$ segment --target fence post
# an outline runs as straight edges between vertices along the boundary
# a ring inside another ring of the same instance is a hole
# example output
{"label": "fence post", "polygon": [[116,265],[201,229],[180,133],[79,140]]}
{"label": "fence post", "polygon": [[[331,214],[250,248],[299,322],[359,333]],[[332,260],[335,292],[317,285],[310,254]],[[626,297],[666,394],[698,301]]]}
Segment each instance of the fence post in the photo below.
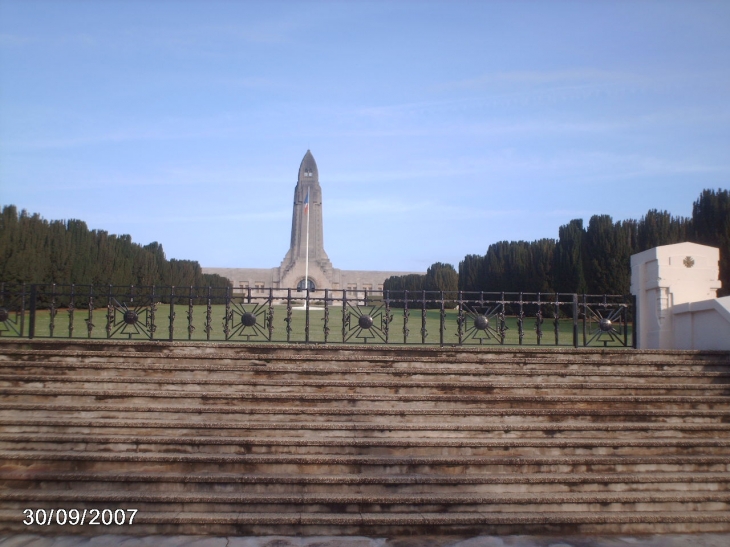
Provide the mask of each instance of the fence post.
{"label": "fence post", "polygon": [[407,342],[409,330],[408,327],[408,319],[409,315],[408,304],[408,290],[405,290],[404,293],[404,316],[403,314],[404,320],[403,326],[404,342],[402,343],[406,344]]}
{"label": "fence post", "polygon": [[33,339],[35,335],[36,310],[37,300],[37,284],[31,284],[30,297],[30,303],[29,326],[29,339]]}
{"label": "fence post", "polygon": [[586,325],[588,315],[587,310],[587,304],[586,295],[587,294],[583,293],[583,303],[582,310],[583,308],[582,327],[582,334],[583,332],[582,341],[582,345],[587,347],[587,332],[586,334],[587,323]]}
{"label": "fence post", "polygon": [[422,292],[422,308],[421,312],[422,316],[422,320],[421,322],[422,326],[421,330],[422,344],[426,343],[427,332],[426,323],[427,318],[426,305],[426,292],[424,289]]}
{"label": "fence post", "polygon": [[632,299],[633,312],[632,331],[632,348],[637,350],[639,344],[637,326],[638,328],[638,320],[639,310],[637,304],[637,295],[631,295]]}
{"label": "fence post", "polygon": [[445,318],[445,310],[444,295],[444,291],[440,291],[440,297],[441,295],[440,302],[440,346],[443,347],[444,345],[444,340]]}
{"label": "fence post", "polygon": [[175,287],[171,286],[170,296],[169,317],[169,341],[173,342],[174,338],[174,324],[175,314],[174,307],[175,291]]}
{"label": "fence post", "polygon": [[573,293],[573,344],[575,348],[579,348],[578,315],[579,315],[578,310],[579,310],[578,303],[578,297],[577,293]]}
{"label": "fence post", "polygon": [[324,291],[324,318],[323,316],[324,326],[323,330],[324,336],[324,341],[325,345],[328,341],[329,329],[329,289],[325,288]]}
{"label": "fence post", "polygon": [[26,284],[24,283],[22,284],[21,301],[21,305],[20,328],[20,336],[23,337],[24,333],[25,320],[26,292]]}
{"label": "fence post", "polygon": [[305,314],[305,343],[309,343],[310,316],[310,291],[308,282],[308,278],[305,282],[306,286]]}
{"label": "fence post", "polygon": [[210,341],[210,334],[212,329],[211,316],[212,311],[211,290],[210,284],[207,288],[206,311],[206,340]]}

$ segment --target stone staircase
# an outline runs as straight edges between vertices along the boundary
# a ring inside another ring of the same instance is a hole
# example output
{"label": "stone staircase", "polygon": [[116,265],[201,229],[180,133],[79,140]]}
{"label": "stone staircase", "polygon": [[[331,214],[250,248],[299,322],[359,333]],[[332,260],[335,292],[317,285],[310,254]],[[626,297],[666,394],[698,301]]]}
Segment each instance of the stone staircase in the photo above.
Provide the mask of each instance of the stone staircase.
{"label": "stone staircase", "polygon": [[[430,348],[260,345],[2,340],[0,346],[0,533],[277,535],[331,535],[730,532],[730,354],[722,353],[514,348]],[[125,510],[125,525],[56,524],[24,526],[26,509],[70,512],[108,509],[107,518]],[[132,509],[137,509],[132,526],[127,523]]]}

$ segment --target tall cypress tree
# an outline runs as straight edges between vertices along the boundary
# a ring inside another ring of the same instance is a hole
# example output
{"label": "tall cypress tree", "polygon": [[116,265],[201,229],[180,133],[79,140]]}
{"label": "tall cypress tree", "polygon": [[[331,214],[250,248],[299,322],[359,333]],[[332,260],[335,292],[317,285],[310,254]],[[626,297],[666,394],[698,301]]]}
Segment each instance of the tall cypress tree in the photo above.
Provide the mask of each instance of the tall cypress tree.
{"label": "tall cypress tree", "polygon": [[730,295],[730,190],[718,189],[717,191],[711,190],[704,190],[698,199],[693,205],[693,211],[689,229],[690,240],[697,243],[718,247],[720,251],[719,277],[723,287],[717,292],[721,296]]}
{"label": "tall cypress tree", "polygon": [[466,291],[478,291],[482,290],[482,281],[484,265],[484,257],[480,255],[472,254],[466,256],[459,264],[459,290]]}
{"label": "tall cypress tree", "polygon": [[427,290],[447,291],[454,292],[458,290],[458,274],[452,265],[438,262],[431,265],[428,269],[426,275],[426,284]]}
{"label": "tall cypress tree", "polygon": [[553,281],[552,285],[555,290],[561,292],[585,292],[587,288],[583,262],[583,240],[585,233],[582,219],[575,219],[559,228],[559,236],[554,253],[553,276]]}
{"label": "tall cypress tree", "polygon": [[631,230],[633,223],[614,223],[610,215],[595,215],[590,219],[584,240],[584,268],[588,293],[628,294],[630,286],[630,257],[633,251],[632,247]]}
{"label": "tall cypress tree", "polygon": [[672,217],[669,212],[652,209],[637,222],[637,241],[635,249],[637,253],[654,247],[682,242],[687,240],[687,230],[689,219],[681,217]]}
{"label": "tall cypress tree", "polygon": [[552,239],[541,239],[530,243],[530,264],[526,281],[525,291],[546,293],[554,291],[553,280],[553,268],[555,260],[556,241]]}

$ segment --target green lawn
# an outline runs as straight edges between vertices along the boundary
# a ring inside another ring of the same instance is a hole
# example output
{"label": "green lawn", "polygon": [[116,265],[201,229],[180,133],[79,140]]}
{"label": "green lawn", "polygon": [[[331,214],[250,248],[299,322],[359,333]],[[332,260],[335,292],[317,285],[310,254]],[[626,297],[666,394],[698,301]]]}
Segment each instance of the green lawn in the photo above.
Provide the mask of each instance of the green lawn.
{"label": "green lawn", "polygon": [[[384,309],[377,306],[348,307],[350,327],[345,329],[345,342],[355,344],[382,344],[384,336]],[[233,320],[229,322],[228,341],[268,342],[269,331],[266,321],[268,306],[243,305],[232,306]],[[192,308],[192,333],[188,329],[188,306],[175,304],[174,340],[207,340],[205,331],[206,307],[198,305]],[[467,316],[463,341],[464,345],[499,345],[499,337],[492,329],[498,327],[496,317],[491,317],[487,333],[473,327],[476,316]],[[112,328],[112,339],[150,339],[149,330],[125,325],[122,320],[122,310],[115,313],[117,323]],[[286,321],[286,306],[274,304],[271,342],[287,342]],[[324,309],[309,309],[309,342],[325,342]],[[331,306],[329,310],[329,333],[327,341],[333,343],[343,343],[343,308]],[[160,304],[155,312],[155,340],[169,340],[170,304]],[[291,331],[288,338],[291,342],[306,342],[306,311],[294,308],[291,313]],[[426,344],[440,344],[440,310],[427,310],[425,320]],[[422,344],[422,310],[411,308],[407,324],[408,330],[407,344]],[[210,340],[226,341],[224,329],[225,305],[214,305],[211,309],[211,325]],[[443,343],[448,346],[458,344],[458,315],[456,310],[445,310]],[[403,310],[394,308],[391,312],[393,318],[389,326],[388,344],[404,344],[404,323]],[[91,339],[107,339],[107,308],[100,308],[93,311]],[[88,309],[76,309],[73,314],[73,338],[87,338]],[[35,337],[40,338],[51,338],[50,312],[46,310],[36,311]],[[53,338],[69,338],[69,311],[61,308],[55,316]],[[558,328],[559,346],[573,346],[573,322],[571,318],[560,319]],[[519,345],[519,337],[516,317],[505,317],[505,345]],[[541,346],[556,346],[553,318],[547,316],[543,322]],[[524,319],[523,345],[538,345],[534,317]],[[359,315],[371,315],[374,320],[373,328],[367,329],[358,327]],[[256,325],[243,328],[242,316],[245,312],[256,316]],[[149,320],[149,308],[134,309],[139,317],[138,326]],[[0,323],[0,337],[14,336],[5,324]],[[590,340],[598,327],[595,322],[588,327],[587,335]],[[579,344],[583,345],[583,324],[579,321]],[[589,345],[603,347],[605,335]],[[29,318],[26,311],[24,335],[28,336]],[[608,347],[622,347],[618,341],[608,341]],[[631,343],[631,333],[629,325],[629,346]]]}

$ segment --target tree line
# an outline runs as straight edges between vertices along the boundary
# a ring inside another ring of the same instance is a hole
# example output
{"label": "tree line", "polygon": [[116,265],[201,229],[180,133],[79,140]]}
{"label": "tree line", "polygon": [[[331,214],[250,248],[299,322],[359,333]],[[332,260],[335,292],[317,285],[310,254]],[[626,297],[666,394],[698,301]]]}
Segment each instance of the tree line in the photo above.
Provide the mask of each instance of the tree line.
{"label": "tree line", "polygon": [[[694,203],[691,217],[675,217],[666,211],[650,210],[639,220],[614,221],[610,215],[594,215],[585,227],[581,218],[559,227],[557,239],[542,239],[534,241],[501,241],[490,245],[484,255],[469,254],[460,262],[458,272],[452,265],[438,262],[429,267],[425,275],[392,276],[384,282],[384,290],[435,291],[572,292],[598,294],[628,294],[630,290],[630,256],[656,246],[688,241],[720,248],[720,277],[723,287],[717,294],[730,294],[730,190],[704,190]],[[3,207],[0,217],[0,281],[8,283],[36,283],[157,286],[198,286],[229,287],[231,281],[218,275],[203,274],[198,261],[167,259],[161,245],[156,242],[143,246],[133,242],[129,235],[114,235],[102,230],[90,230],[82,220],[50,221],[11,205]]]}
{"label": "tree line", "polygon": [[143,246],[133,242],[130,235],[114,235],[102,230],[89,230],[85,222],[78,220],[46,220],[37,214],[30,214],[24,210],[19,212],[14,205],[4,206],[0,218],[0,281],[11,284],[20,283],[97,285],[134,286],[199,286],[230,287],[230,281],[218,275],[203,274],[198,261],[167,259],[162,246],[156,242]]}
{"label": "tree line", "polygon": [[438,277],[432,271],[455,270],[451,265],[439,263],[434,264],[425,275],[394,276],[385,281],[383,289],[398,290],[442,290],[528,292],[572,292],[595,294],[630,294],[630,256],[653,247],[688,241],[720,248],[720,279],[724,288],[717,292],[720,296],[730,294],[730,190],[704,190],[694,203],[691,218],[672,216],[668,211],[650,210],[639,220],[632,219],[614,222],[610,215],[594,215],[585,227],[582,219],[576,219],[558,228],[558,239],[542,239],[534,241],[501,241],[490,245],[485,255],[469,254],[459,264],[458,274]]}

